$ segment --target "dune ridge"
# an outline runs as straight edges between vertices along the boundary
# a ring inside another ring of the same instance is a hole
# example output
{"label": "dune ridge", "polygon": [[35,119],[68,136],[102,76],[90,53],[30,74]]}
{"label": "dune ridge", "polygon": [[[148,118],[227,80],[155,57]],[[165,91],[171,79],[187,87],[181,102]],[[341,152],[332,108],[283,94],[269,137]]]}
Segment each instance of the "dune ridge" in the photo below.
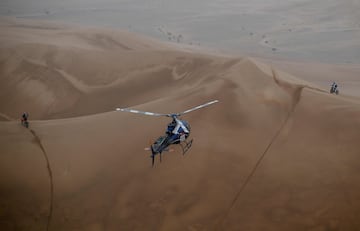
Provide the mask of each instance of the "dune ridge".
{"label": "dune ridge", "polygon": [[271,69],[275,83],[281,87],[286,91],[292,96],[292,104],[287,116],[268,144],[263,153],[262,153],[249,174],[246,179],[241,186],[239,190],[235,196],[228,209],[224,214],[223,218],[216,224],[216,230],[221,230],[223,226],[224,220],[228,217],[230,213],[237,201],[242,192],[243,192],[253,176],[267,153],[284,128],[290,118],[294,112],[296,108],[296,106],[299,102],[301,98],[301,92],[305,86],[295,86],[288,83],[280,80],[275,70],[273,68]]}

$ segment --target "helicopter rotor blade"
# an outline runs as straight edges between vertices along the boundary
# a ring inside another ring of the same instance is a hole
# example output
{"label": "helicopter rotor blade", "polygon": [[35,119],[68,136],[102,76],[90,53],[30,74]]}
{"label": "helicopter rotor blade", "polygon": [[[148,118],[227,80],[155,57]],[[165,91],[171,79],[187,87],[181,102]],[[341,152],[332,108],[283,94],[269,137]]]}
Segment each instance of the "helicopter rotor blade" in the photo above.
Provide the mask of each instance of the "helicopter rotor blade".
{"label": "helicopter rotor blade", "polygon": [[195,107],[187,110],[183,112],[177,114],[177,115],[181,115],[197,110],[202,108],[205,107],[209,106],[215,103],[219,102],[219,100],[215,100],[211,101],[201,105]]}
{"label": "helicopter rotor blade", "polygon": [[215,100],[211,101],[201,105],[195,107],[179,113],[172,113],[168,114],[156,113],[144,111],[136,110],[128,108],[116,108],[116,111],[120,111],[133,113],[146,115],[153,116],[159,116],[174,117],[182,115],[208,106],[213,104],[219,102],[219,100]]}
{"label": "helicopter rotor blade", "polygon": [[169,117],[171,115],[169,114],[165,114],[157,113],[142,111],[126,108],[116,108],[116,111],[120,111],[133,113],[146,115],[155,116],[165,116]]}

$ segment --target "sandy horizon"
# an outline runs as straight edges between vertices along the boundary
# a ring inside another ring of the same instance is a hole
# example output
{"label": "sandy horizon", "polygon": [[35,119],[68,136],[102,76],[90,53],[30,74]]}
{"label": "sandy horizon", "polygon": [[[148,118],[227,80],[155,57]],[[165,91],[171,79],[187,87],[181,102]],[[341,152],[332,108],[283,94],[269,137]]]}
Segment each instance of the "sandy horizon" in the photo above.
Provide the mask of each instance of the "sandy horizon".
{"label": "sandy horizon", "polygon": [[360,4],[353,0],[320,0],[316,1],[296,0],[281,1],[275,0],[254,0],[250,2],[243,0],[202,0],[194,1],[184,0],[180,2],[176,0],[155,0],[151,1],[139,0],[135,1],[125,0],[66,0],[62,1],[32,0],[30,5],[27,0],[3,1],[0,5],[0,16],[9,16],[26,19],[57,21],[68,23],[112,29],[119,29],[146,35],[159,40],[177,44],[184,44],[194,47],[212,49],[222,54],[227,53],[238,55],[267,57],[271,59],[284,58],[288,60],[330,63],[360,64],[360,47],[359,38],[360,26],[359,19]]}

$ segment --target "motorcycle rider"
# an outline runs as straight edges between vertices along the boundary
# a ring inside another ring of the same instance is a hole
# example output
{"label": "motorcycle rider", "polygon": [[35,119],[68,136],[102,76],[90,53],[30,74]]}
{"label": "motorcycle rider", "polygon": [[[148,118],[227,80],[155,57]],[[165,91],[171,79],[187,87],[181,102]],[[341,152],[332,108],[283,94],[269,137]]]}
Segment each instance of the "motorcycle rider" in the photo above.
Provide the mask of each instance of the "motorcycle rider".
{"label": "motorcycle rider", "polygon": [[22,116],[21,120],[22,124],[26,126],[27,122],[28,124],[28,120],[29,114],[26,112],[25,111],[22,115]]}
{"label": "motorcycle rider", "polygon": [[332,92],[336,92],[338,85],[337,86],[336,82],[333,82],[331,86]]}

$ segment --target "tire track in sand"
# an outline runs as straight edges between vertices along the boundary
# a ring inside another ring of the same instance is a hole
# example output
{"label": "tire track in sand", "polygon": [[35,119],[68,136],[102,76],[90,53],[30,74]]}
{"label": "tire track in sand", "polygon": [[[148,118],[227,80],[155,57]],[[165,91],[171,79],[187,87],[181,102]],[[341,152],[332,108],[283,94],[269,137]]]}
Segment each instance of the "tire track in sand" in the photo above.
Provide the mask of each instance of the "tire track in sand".
{"label": "tire track in sand", "polygon": [[39,146],[42,151],[44,158],[46,162],[49,177],[50,185],[50,203],[49,211],[46,228],[46,231],[48,231],[50,226],[53,210],[54,189],[53,184],[53,178],[52,171],[49,160],[48,156],[44,147],[42,144],[40,139],[36,133],[33,129],[28,130],[30,131],[34,138],[34,140],[38,146]]}
{"label": "tire track in sand", "polygon": [[302,91],[307,86],[303,85],[297,85],[288,83],[279,79],[277,74],[272,67],[272,73],[274,81],[277,85],[290,94],[292,100],[291,101],[290,110],[289,110],[285,119],[279,128],[276,132],[272,137],[269,143],[257,161],[244,182],[239,189],[224,215],[220,220],[215,226],[215,230],[220,230],[227,217],[228,217],[235,205],[240,196],[254,175],[259,166],[273,144],[281,133],[284,128],[294,112],[298,103],[300,102]]}
{"label": "tire track in sand", "polygon": [[[50,192],[49,213],[47,221],[46,230],[47,231],[48,231],[50,226],[53,210],[54,190],[53,177],[49,159],[45,149],[43,145],[42,144],[40,139],[36,133],[33,129],[29,129],[30,132],[33,136],[36,143],[40,148],[42,151],[44,158],[46,162],[49,178],[50,188]],[[3,113],[0,113],[0,116],[8,120],[9,121],[14,121],[16,120],[12,118]]]}

